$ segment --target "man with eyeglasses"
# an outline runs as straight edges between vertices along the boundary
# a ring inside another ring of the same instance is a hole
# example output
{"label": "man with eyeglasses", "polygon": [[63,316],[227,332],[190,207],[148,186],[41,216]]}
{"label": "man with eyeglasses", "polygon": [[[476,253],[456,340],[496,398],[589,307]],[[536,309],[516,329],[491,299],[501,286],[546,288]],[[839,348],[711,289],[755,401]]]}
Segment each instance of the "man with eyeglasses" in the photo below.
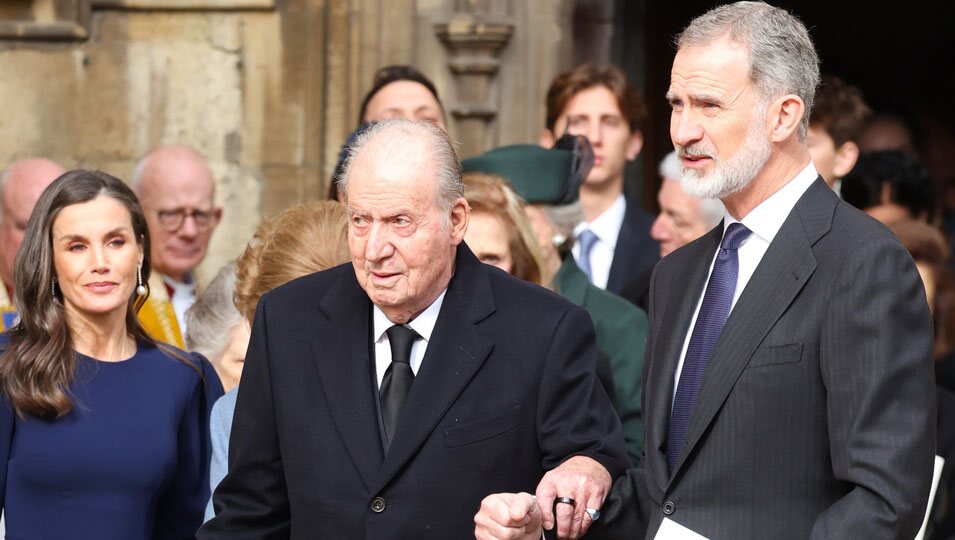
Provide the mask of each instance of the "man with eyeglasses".
{"label": "man with eyeglasses", "polygon": [[180,347],[184,347],[183,337],[186,333],[184,312],[195,302],[196,270],[206,255],[210,239],[221,217],[222,209],[214,205],[214,181],[206,160],[194,149],[179,145],[168,145],[155,148],[140,160],[133,173],[132,186],[142,204],[150,232],[152,275],[149,282],[150,299],[138,314],[147,330],[156,338]]}
{"label": "man with eyeglasses", "polygon": [[30,158],[12,164],[0,178],[0,331],[10,327],[17,317],[12,301],[14,259],[24,236],[26,224],[40,195],[50,183],[65,171],[62,166],[46,158]]}

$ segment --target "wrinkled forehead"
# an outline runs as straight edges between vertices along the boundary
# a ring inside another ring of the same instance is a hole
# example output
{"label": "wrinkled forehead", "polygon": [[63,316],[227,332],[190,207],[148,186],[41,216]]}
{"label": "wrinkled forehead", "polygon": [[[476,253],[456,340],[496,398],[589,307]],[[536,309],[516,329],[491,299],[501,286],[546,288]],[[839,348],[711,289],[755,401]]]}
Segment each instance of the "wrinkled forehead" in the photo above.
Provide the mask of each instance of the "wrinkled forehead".
{"label": "wrinkled forehead", "polygon": [[733,40],[728,36],[703,45],[685,45],[678,50],[673,62],[671,71],[670,92],[693,89],[724,91],[729,88],[736,88],[751,82],[749,51],[745,45]]}
{"label": "wrinkled forehead", "polygon": [[348,190],[349,204],[370,197],[380,200],[393,199],[414,199],[422,201],[436,198],[438,185],[435,165],[418,152],[396,153],[372,148],[364,148],[357,154],[349,177]]}

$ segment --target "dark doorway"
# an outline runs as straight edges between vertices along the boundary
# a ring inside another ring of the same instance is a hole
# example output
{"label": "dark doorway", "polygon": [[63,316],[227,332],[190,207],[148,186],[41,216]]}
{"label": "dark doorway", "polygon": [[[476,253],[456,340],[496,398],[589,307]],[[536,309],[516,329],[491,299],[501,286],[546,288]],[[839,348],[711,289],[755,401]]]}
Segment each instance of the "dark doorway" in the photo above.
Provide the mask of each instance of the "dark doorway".
{"label": "dark doorway", "polygon": [[[916,141],[924,161],[939,182],[955,176],[955,98],[955,70],[952,66],[955,37],[951,27],[955,17],[955,3],[916,1],[887,4],[885,9],[876,8],[874,3],[804,2],[788,1],[771,2],[792,11],[808,26],[820,56],[822,73],[834,74],[859,87],[874,110],[899,113],[912,121],[916,130]],[[671,2],[649,0],[632,2],[625,0],[617,4],[615,30],[620,33],[614,44],[613,61],[629,69],[641,63],[632,61],[638,47],[643,51],[645,72],[629,74],[635,82],[642,81],[650,112],[644,158],[642,200],[647,209],[654,210],[658,179],[653,166],[672,148],[668,132],[669,112],[664,97],[669,81],[669,71],[674,52],[672,38],[694,17],[722,2],[695,0]]]}

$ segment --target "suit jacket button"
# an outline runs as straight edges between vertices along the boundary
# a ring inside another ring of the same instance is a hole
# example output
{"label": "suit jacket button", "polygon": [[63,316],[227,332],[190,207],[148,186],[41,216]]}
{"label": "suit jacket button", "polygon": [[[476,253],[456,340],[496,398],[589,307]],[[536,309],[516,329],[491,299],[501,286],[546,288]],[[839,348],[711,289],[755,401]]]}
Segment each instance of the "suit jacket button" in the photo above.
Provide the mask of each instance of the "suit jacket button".
{"label": "suit jacket button", "polygon": [[670,516],[668,515],[672,515],[675,511],[675,504],[671,501],[666,501],[663,505],[662,509],[664,514]]}
{"label": "suit jacket button", "polygon": [[386,501],[381,497],[375,497],[372,501],[370,507],[372,511],[376,513],[380,513],[384,511],[386,507]]}

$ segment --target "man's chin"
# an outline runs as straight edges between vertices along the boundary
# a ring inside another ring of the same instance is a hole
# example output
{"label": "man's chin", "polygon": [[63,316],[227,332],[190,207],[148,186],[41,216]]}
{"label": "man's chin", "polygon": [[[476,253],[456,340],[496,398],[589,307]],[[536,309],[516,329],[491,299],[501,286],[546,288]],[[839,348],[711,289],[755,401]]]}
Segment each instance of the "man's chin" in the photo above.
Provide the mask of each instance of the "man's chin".
{"label": "man's chin", "polygon": [[599,187],[607,184],[611,179],[609,175],[603,170],[601,166],[595,166],[582,184],[586,187]]}
{"label": "man's chin", "polygon": [[162,266],[153,265],[152,271],[171,278],[177,281],[184,282],[189,276],[193,274],[201,261],[188,265]]}

